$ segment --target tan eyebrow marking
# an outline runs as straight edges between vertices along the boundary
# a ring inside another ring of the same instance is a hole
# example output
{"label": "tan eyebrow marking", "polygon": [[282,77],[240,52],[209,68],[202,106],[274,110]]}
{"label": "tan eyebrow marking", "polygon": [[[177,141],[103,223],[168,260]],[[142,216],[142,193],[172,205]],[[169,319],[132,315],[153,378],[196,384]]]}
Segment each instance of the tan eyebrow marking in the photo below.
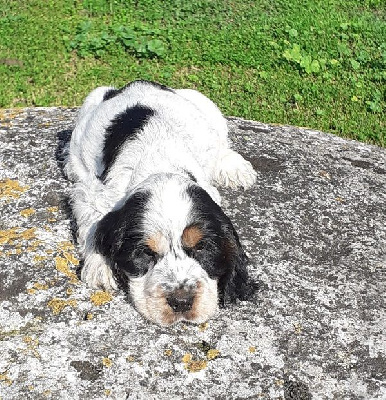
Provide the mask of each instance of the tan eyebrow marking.
{"label": "tan eyebrow marking", "polygon": [[182,235],[182,239],[183,245],[189,248],[192,248],[196,246],[198,242],[202,239],[203,235],[202,229],[195,225],[193,225],[185,228]]}
{"label": "tan eyebrow marking", "polygon": [[154,252],[158,254],[164,254],[165,252],[165,239],[162,234],[158,233],[151,236],[146,240],[145,244]]}

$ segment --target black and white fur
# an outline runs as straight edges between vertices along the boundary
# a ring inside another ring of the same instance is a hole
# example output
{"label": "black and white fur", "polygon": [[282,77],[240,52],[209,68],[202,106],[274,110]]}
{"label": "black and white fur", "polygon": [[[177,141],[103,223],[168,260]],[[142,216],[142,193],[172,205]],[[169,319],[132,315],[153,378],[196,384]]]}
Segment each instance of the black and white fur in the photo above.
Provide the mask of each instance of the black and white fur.
{"label": "black and white fur", "polygon": [[119,90],[111,87],[99,87],[89,94],[80,110],[70,144],[66,170],[68,177],[74,182],[72,190],[72,208],[78,227],[78,237],[84,263],[81,273],[82,280],[94,288],[117,289],[119,285],[128,291],[137,310],[150,320],[161,325],[167,325],[183,320],[199,323],[204,322],[214,314],[219,304],[247,298],[249,290],[245,255],[231,222],[220,207],[220,196],[214,185],[249,188],[255,181],[256,174],[250,163],[229,147],[227,123],[215,104],[196,90],[174,90],[153,82],[135,81]]}

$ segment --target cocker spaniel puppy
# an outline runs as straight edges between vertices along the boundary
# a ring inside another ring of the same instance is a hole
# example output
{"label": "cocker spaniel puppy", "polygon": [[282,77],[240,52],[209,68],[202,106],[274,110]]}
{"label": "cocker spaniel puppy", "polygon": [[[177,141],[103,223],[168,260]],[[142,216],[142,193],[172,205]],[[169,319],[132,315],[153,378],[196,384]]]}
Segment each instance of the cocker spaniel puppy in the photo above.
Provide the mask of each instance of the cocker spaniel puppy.
{"label": "cocker spaniel puppy", "polygon": [[255,182],[256,174],[250,163],[230,148],[226,121],[217,107],[205,96],[194,90],[175,90],[153,82],[135,81],[120,89],[101,86],[90,93],[81,108],[71,140],[65,170],[72,182],[72,208],[78,227],[78,239],[84,262],[81,273],[82,280],[94,288],[116,289],[120,287],[128,291],[137,310],[150,320],[161,325],[169,325],[181,320],[199,323],[206,321],[214,314],[219,305],[249,297],[250,288],[245,255],[234,227],[220,207],[220,196],[213,184],[248,188]]}

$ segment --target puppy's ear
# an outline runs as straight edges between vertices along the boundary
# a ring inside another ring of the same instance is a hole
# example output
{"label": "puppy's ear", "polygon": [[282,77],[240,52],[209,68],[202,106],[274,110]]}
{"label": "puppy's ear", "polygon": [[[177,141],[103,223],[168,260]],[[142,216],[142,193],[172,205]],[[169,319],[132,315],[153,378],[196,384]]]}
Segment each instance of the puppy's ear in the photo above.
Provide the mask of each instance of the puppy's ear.
{"label": "puppy's ear", "polygon": [[254,286],[249,279],[246,267],[247,262],[247,258],[241,245],[237,234],[230,220],[225,214],[221,208],[210,196],[204,189],[197,185],[192,185],[187,189],[187,193],[192,200],[193,207],[192,212],[193,219],[201,228],[203,232],[203,242],[205,250],[205,241],[209,244],[206,251],[201,252],[200,255],[193,256],[199,261],[210,277],[217,280],[218,291],[220,303],[223,306],[227,303],[236,301],[236,299],[246,300],[251,296]]}
{"label": "puppy's ear", "polygon": [[126,272],[130,274],[137,275],[142,274],[140,262],[140,259],[135,252],[140,248],[140,244],[143,240],[143,231],[142,227],[145,216],[145,210],[150,194],[146,192],[136,192],[126,200],[126,201],[119,209],[109,212],[98,224],[94,236],[94,245],[95,249],[99,254],[103,255],[114,272]]}
{"label": "puppy's ear", "polygon": [[249,299],[253,292],[253,285],[250,279],[246,268],[247,262],[247,257],[241,245],[237,234],[230,221],[223,227],[224,238],[222,245],[223,258],[225,270],[228,271],[218,280],[218,286],[220,297],[220,306],[224,307],[227,303],[236,301],[236,299],[245,300]]}
{"label": "puppy's ear", "polygon": [[123,221],[118,218],[120,209],[117,211],[111,212],[104,216],[97,224],[94,236],[94,245],[95,249],[98,253],[102,255],[112,264],[119,250],[122,243],[122,232],[124,232],[122,225]]}

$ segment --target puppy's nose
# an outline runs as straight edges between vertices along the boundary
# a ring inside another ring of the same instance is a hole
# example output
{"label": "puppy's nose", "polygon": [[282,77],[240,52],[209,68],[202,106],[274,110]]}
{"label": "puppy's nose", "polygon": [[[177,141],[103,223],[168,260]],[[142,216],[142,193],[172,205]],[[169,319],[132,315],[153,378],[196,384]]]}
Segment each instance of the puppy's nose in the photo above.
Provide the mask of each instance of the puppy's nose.
{"label": "puppy's nose", "polygon": [[169,305],[173,310],[175,312],[186,312],[190,310],[192,308],[193,304],[193,296],[182,296],[184,297],[170,295],[172,296],[167,297],[166,300]]}

